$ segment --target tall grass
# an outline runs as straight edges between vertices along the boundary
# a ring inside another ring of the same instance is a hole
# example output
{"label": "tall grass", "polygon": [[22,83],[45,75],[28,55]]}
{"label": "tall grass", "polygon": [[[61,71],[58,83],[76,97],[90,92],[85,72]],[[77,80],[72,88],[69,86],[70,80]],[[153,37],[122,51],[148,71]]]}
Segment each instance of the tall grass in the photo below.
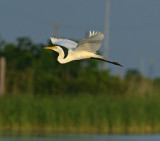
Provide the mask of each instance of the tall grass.
{"label": "tall grass", "polygon": [[104,95],[96,96],[87,95],[71,96],[33,96],[5,96],[0,98],[0,130],[11,131],[15,131],[30,132],[34,131],[55,132],[86,133],[160,133],[160,101],[159,97],[154,96],[144,97],[135,96],[125,97]]}

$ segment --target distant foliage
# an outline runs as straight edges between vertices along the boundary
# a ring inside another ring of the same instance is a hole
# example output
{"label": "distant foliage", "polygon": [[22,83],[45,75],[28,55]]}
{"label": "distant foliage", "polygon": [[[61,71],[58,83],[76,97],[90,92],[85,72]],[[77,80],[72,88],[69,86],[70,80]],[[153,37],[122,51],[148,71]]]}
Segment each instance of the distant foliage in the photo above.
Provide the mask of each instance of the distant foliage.
{"label": "distant foliage", "polygon": [[[43,47],[48,46],[53,46],[49,40],[47,44],[37,44],[33,43],[31,39],[27,37],[18,38],[16,44],[12,43],[7,43],[0,38],[0,55],[5,56],[7,61],[6,72],[6,89],[7,93],[23,93],[40,94],[57,95],[61,95],[72,94],[77,95],[80,93],[88,93],[92,95],[107,94],[122,95],[126,95],[130,91],[137,87],[135,82],[138,80],[144,79],[143,78],[139,71],[134,69],[126,71],[125,80],[117,76],[111,76],[109,70],[103,70],[99,69],[99,65],[100,61],[88,59],[89,60],[74,61],[63,65],[58,63],[57,58],[57,53],[50,50],[44,50]],[[155,81],[156,86],[158,81]],[[144,81],[147,82],[148,80]]]}
{"label": "distant foliage", "polygon": [[142,78],[142,74],[136,69],[129,69],[126,71],[125,78],[129,80],[130,79],[134,79],[138,80]]}

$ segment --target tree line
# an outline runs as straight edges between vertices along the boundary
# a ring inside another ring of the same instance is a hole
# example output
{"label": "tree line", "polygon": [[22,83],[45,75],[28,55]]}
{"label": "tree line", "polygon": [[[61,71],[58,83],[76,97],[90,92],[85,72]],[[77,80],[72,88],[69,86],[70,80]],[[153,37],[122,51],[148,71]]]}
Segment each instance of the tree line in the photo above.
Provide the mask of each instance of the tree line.
{"label": "tree line", "polygon": [[[6,93],[18,93],[22,94],[27,93],[37,95],[37,94],[58,95],[73,94],[75,95],[84,93],[84,94],[88,93],[92,95],[101,94],[110,94],[125,95],[128,91],[131,86],[131,82],[135,81],[139,83],[143,81],[147,82],[150,85],[156,86],[160,83],[160,79],[151,80],[143,77],[139,71],[131,69],[127,71],[124,78],[117,76],[113,76],[110,74],[110,70],[103,70],[99,69],[100,61],[87,59],[87,60],[75,61],[62,65],[57,62],[57,58],[58,54],[49,50],[44,50],[43,47],[48,46],[53,46],[49,40],[46,44],[40,43],[34,43],[30,38],[26,37],[22,37],[17,39],[16,43],[8,43],[0,38],[0,56],[5,56],[7,64],[6,65]],[[68,53],[64,48],[66,54]]]}

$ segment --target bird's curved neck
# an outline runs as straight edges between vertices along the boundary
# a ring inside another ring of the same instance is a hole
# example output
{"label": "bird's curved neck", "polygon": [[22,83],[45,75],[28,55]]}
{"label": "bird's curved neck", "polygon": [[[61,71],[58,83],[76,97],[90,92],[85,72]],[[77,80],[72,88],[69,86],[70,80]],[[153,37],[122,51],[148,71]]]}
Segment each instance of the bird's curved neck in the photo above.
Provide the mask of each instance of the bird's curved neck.
{"label": "bird's curved neck", "polygon": [[58,52],[59,54],[59,55],[57,59],[61,64],[69,62],[67,58],[64,58],[64,51],[62,49]]}
{"label": "bird's curved neck", "polygon": [[64,51],[62,49],[58,52],[59,54],[59,55],[57,59],[60,63],[63,59],[64,61]]}

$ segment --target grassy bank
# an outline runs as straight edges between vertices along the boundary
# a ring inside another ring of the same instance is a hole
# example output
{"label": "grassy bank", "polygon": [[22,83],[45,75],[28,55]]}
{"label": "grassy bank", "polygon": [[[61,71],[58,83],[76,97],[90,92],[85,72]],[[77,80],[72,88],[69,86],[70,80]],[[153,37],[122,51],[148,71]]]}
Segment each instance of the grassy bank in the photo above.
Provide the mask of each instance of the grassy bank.
{"label": "grassy bank", "polygon": [[98,96],[83,95],[81,96],[66,96],[62,97],[54,96],[41,96],[37,97],[27,96],[5,96],[0,98],[0,131],[15,131],[30,132],[34,131],[59,132],[82,133],[160,133],[160,99],[156,97],[152,96],[146,97],[140,97],[136,96],[127,98],[115,96],[114,97],[102,95]]}

